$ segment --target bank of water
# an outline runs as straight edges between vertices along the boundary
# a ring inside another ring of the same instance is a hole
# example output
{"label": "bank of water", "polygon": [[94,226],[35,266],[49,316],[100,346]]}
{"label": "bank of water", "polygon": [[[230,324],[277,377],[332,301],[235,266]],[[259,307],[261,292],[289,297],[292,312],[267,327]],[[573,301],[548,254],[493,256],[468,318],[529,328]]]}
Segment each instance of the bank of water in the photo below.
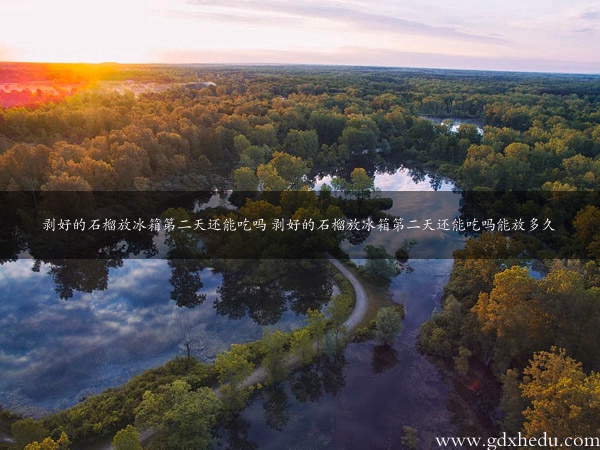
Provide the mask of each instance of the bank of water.
{"label": "bank of water", "polygon": [[345,349],[343,368],[334,376],[335,368],[329,368],[326,364],[304,374],[294,375],[282,386],[286,399],[285,412],[279,414],[287,420],[276,429],[271,418],[273,406],[272,394],[267,392],[253,402],[244,412],[240,420],[247,429],[248,441],[253,443],[260,449],[382,449],[402,448],[403,426],[410,426],[418,431],[420,449],[435,449],[434,438],[438,436],[451,436],[457,433],[447,403],[452,389],[443,379],[436,366],[416,351],[415,342],[419,326],[430,317],[434,308],[439,306],[440,297],[452,266],[452,260],[420,260],[412,262],[413,272],[400,275],[392,282],[391,289],[394,301],[405,305],[406,317],[402,334],[396,338],[390,349],[371,342],[349,344]]}
{"label": "bank of water", "polygon": [[[454,260],[434,257],[427,259],[410,259],[410,270],[394,278],[390,287],[393,301],[404,305],[406,313],[403,331],[388,348],[372,341],[347,345],[341,358],[321,360],[312,366],[293,374],[276,389],[266,390],[244,411],[233,431],[224,434],[221,444],[231,448],[286,449],[389,449],[402,448],[403,427],[407,426],[417,430],[419,442],[417,448],[425,450],[439,448],[435,443],[435,436],[455,436],[458,428],[449,403],[454,393],[452,384],[446,381],[436,366],[417,352],[415,344],[419,328],[440,305],[441,296]],[[432,196],[431,180],[427,177],[415,182],[407,169],[401,168],[392,174],[376,174],[375,185],[383,191],[382,196],[397,190],[422,192],[412,199],[414,205],[395,201],[391,214],[402,216],[430,214],[450,216],[457,215],[459,196],[452,197],[449,191],[440,196]],[[390,246],[390,235],[374,232],[359,246],[346,246],[345,250],[358,259],[365,244],[386,245],[389,253],[397,243]],[[462,247],[464,241],[462,237],[437,231],[437,236],[443,235],[440,241],[428,246],[440,250],[442,246]],[[425,245],[429,236],[425,230],[415,230],[406,238],[413,238]],[[451,191],[454,185],[444,181],[442,190]]]}
{"label": "bank of water", "polygon": [[[0,266],[0,369],[3,374],[0,384],[0,402],[6,407],[35,416],[72,405],[86,396],[123,383],[142,371],[161,364],[185,351],[181,345],[185,333],[193,333],[195,354],[206,360],[227,349],[232,342],[246,342],[260,338],[263,328],[246,314],[236,321],[217,313],[215,306],[219,299],[218,289],[223,283],[222,276],[204,268],[200,274],[206,301],[193,308],[179,308],[170,298],[172,270],[165,260],[124,260],[122,266],[110,269],[106,288],[74,293],[72,298],[63,301],[57,293],[51,266],[43,264],[35,270],[32,260],[21,260]],[[403,274],[393,280],[391,288],[394,301],[406,305],[405,331],[395,340],[391,349],[385,349],[372,342],[347,345],[342,359],[331,360],[295,375],[280,391],[259,397],[244,412],[240,420],[242,434],[261,449],[360,448],[399,448],[403,425],[418,429],[422,449],[430,448],[434,435],[451,435],[455,428],[446,404],[451,390],[442,379],[436,367],[416,352],[415,341],[418,328],[439,304],[442,289],[450,272],[452,260],[434,258],[411,261],[412,272]],[[383,191],[421,191],[423,196],[412,200],[414,204],[396,203],[390,213],[398,215],[422,211],[434,183],[426,177],[415,180],[407,169],[400,168],[395,173],[375,175],[375,184]],[[414,216],[418,220],[448,218],[457,212],[459,197],[446,192],[449,203],[442,207],[435,202],[429,216]],[[352,247],[351,257],[359,259],[366,244],[388,244],[392,235],[373,231],[367,239]],[[291,329],[302,325],[305,319],[290,310],[283,313],[276,327]],[[461,246],[461,237],[437,232],[452,246]],[[401,239],[414,237],[424,248],[429,235],[398,235]],[[442,182],[442,190],[451,191],[452,183]],[[439,250],[441,243],[428,246]],[[396,242],[387,251],[393,253]]]}
{"label": "bank of water", "polygon": [[[36,417],[71,406],[88,396],[122,384],[143,371],[158,366],[175,357],[185,355],[185,342],[189,342],[194,355],[205,361],[211,361],[219,353],[227,350],[232,343],[249,342],[261,337],[264,327],[245,315],[236,320],[218,313],[215,302],[220,298],[217,290],[222,284],[222,276],[207,268],[198,273],[203,284],[200,292],[207,297],[200,305],[190,308],[177,306],[171,298],[173,286],[169,281],[173,271],[166,260],[131,260],[123,260],[122,266],[109,269],[105,288],[82,292],[75,291],[70,299],[61,299],[57,293],[51,265],[43,264],[35,270],[33,260],[20,260],[0,266],[0,392],[0,404],[11,410]],[[274,328],[289,329],[304,326],[304,317],[286,309]]]}

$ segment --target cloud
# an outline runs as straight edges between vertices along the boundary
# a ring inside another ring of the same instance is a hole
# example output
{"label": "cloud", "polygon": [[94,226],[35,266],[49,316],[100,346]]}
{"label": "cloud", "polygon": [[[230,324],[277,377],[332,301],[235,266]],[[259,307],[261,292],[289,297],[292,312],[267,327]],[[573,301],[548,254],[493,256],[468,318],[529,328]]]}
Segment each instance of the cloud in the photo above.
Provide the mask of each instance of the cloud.
{"label": "cloud", "polygon": [[289,20],[294,17],[302,19],[308,22],[316,20],[324,20],[341,24],[355,28],[361,31],[386,31],[395,33],[414,34],[428,36],[494,43],[504,42],[500,37],[468,33],[453,27],[431,25],[420,21],[410,20],[348,7],[334,3],[330,5],[323,2],[309,2],[297,3],[268,0],[251,1],[235,0],[214,1],[210,0],[189,0],[187,3],[196,7],[205,8],[205,12],[200,14],[217,14],[220,20],[231,20],[235,21],[244,20],[248,23],[258,18],[256,12],[260,11],[264,16],[257,20],[263,20],[276,17],[278,22],[282,20]]}
{"label": "cloud", "polygon": [[[16,280],[26,280],[38,276],[32,269],[34,263],[30,260],[19,260],[14,262],[1,265],[0,268],[0,286],[4,284],[12,283]],[[3,52],[0,47],[0,58]]]}
{"label": "cloud", "polygon": [[575,7],[564,10],[553,10],[552,12],[534,17],[529,20],[518,20],[513,23],[522,30],[527,30],[531,32],[538,32],[545,36],[549,33],[555,36],[556,34],[566,36],[572,33],[577,34],[598,32],[600,29],[600,9],[596,7],[584,6],[586,7]]}
{"label": "cloud", "polygon": [[589,21],[600,21],[600,10],[589,10],[580,14],[579,17],[584,20]]}
{"label": "cloud", "polygon": [[217,11],[200,11],[192,12],[186,11],[168,10],[162,13],[163,17],[179,20],[208,20],[223,23],[237,23],[246,25],[265,26],[273,25],[282,26],[300,25],[304,22],[301,18],[288,17],[278,17],[275,23],[272,17],[255,15],[244,13],[237,13],[233,12],[221,13]]}

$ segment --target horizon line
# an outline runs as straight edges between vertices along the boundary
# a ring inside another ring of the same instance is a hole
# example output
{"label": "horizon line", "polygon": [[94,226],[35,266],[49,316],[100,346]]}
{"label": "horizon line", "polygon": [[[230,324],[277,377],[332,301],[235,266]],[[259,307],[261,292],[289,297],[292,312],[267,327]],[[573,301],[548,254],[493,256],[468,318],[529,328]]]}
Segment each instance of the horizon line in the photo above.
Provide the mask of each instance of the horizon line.
{"label": "horizon line", "polygon": [[552,71],[548,71],[517,69],[494,69],[472,68],[435,67],[419,66],[401,66],[369,64],[342,64],[308,63],[300,62],[296,63],[282,62],[183,62],[176,63],[172,62],[129,62],[107,61],[95,62],[73,61],[30,61],[8,60],[0,60],[0,65],[5,64],[33,64],[64,65],[79,65],[100,66],[104,65],[139,66],[214,66],[225,67],[229,66],[246,67],[271,67],[275,66],[280,67],[295,67],[299,66],[308,67],[312,66],[321,67],[392,69],[409,70],[436,71],[477,72],[525,74],[568,75],[577,75],[600,76],[600,72],[573,72],[557,70]]}

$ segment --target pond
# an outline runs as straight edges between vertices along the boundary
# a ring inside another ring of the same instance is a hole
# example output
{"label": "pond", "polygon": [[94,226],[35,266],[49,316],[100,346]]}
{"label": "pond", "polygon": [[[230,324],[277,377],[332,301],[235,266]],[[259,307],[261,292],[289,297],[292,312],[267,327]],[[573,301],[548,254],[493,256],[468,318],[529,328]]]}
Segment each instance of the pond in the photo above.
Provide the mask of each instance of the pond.
{"label": "pond", "polygon": [[[458,215],[461,194],[453,191],[454,185],[447,179],[433,179],[423,172],[414,171],[401,167],[392,172],[374,172],[374,186],[379,191],[372,193],[373,197],[393,199],[393,206],[384,212],[401,220],[399,228],[394,228],[395,220],[389,220],[389,231],[380,231],[378,222],[374,222],[374,228],[369,231],[363,230],[365,223],[361,221],[360,231],[350,234],[342,245],[343,250],[352,258],[360,260],[366,256],[363,250],[366,245],[383,246],[389,254],[393,255],[409,241],[415,242],[410,251],[411,259],[448,259],[453,257],[453,252],[463,247],[465,239],[463,235],[453,230],[453,221]],[[331,183],[331,175],[317,179],[314,189],[320,189],[322,185]]]}
{"label": "pond", "polygon": [[419,116],[422,118],[426,119],[435,124],[440,125],[444,124],[448,125],[451,132],[456,133],[459,131],[460,125],[465,124],[475,125],[479,134],[483,135],[484,131],[483,128],[484,124],[482,120],[463,118],[446,118],[427,116]]}

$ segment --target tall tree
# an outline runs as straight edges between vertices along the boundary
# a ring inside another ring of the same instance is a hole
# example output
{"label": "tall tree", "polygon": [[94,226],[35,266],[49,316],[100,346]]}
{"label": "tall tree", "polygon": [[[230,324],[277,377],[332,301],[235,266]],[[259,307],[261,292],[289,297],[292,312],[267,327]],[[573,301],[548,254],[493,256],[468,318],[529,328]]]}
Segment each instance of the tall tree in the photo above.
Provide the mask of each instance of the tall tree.
{"label": "tall tree", "polygon": [[378,340],[385,344],[389,344],[402,330],[403,315],[403,311],[396,307],[384,307],[379,309],[375,321],[375,334]]}

